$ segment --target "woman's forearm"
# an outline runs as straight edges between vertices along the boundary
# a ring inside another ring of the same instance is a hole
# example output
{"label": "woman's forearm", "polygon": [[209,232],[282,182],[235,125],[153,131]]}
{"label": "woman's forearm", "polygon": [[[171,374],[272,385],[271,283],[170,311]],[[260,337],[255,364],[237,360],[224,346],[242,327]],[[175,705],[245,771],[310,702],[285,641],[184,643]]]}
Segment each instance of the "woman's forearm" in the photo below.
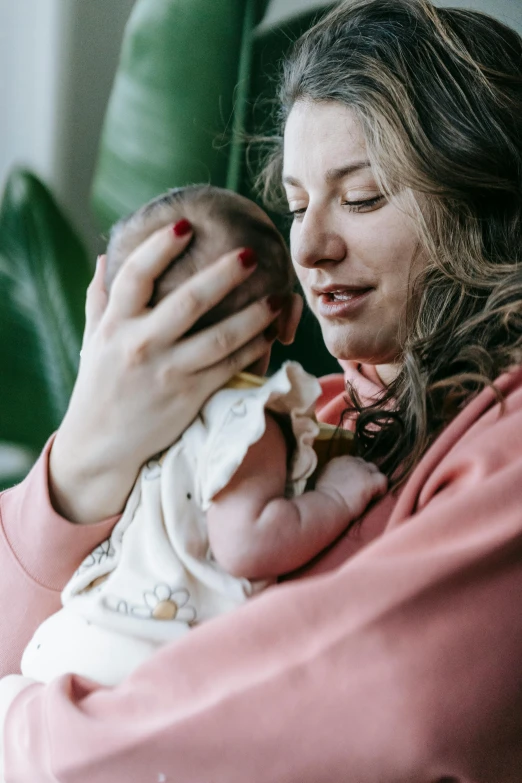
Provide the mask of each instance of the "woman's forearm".
{"label": "woman's forearm", "polygon": [[48,489],[48,461],[51,439],[30,473],[21,484],[0,494],[0,676],[19,672],[23,649],[40,623],[61,607],[60,592],[84,558],[100,543],[109,536],[117,518],[110,518],[91,526],[74,525],[57,513],[51,504]]}

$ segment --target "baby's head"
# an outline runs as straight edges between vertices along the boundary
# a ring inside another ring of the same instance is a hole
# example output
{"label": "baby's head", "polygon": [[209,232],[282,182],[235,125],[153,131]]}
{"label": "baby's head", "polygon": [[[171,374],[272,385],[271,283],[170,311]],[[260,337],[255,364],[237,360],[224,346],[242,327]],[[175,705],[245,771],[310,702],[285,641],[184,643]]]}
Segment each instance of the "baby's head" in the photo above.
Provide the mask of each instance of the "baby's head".
{"label": "baby's head", "polygon": [[169,191],[144,205],[131,215],[113,225],[107,250],[106,275],[106,286],[108,290],[122,264],[132,251],[152,233],[165,226],[174,224],[182,218],[188,219],[194,228],[193,238],[184,252],[176,258],[157,281],[151,302],[152,306],[194,274],[217,260],[222,255],[236,248],[249,247],[256,252],[257,268],[247,280],[199,320],[192,331],[196,331],[219,321],[260,298],[271,294],[290,295],[294,282],[294,274],[288,250],[282,237],[264,211],[251,201],[233,192],[207,185],[195,185]]}

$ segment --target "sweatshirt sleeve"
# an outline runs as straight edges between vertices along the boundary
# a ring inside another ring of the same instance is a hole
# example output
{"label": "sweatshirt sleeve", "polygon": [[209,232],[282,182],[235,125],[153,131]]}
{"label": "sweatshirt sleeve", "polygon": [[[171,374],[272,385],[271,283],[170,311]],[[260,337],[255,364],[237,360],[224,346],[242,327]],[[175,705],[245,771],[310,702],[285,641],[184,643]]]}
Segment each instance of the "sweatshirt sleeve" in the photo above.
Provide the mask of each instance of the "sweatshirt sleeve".
{"label": "sweatshirt sleeve", "polygon": [[36,464],[22,483],[0,494],[0,676],[18,672],[23,649],[40,623],[60,608],[60,594],[63,587],[84,557],[108,536],[116,521],[115,517],[91,526],[74,525],[55,512],[50,501],[48,489],[48,462],[52,439],[50,439]]}
{"label": "sweatshirt sleeve", "polygon": [[8,713],[5,738],[7,783],[91,783],[159,781],[230,783],[432,783],[450,779],[460,783],[513,783],[520,780],[522,761],[522,397],[521,389],[506,399],[503,416],[486,392],[459,417],[428,452],[404,489],[384,533],[336,570],[272,588],[234,613],[209,622],[159,652],[116,689],[105,689],[79,677],[65,676],[47,686],[31,685],[16,698]]}

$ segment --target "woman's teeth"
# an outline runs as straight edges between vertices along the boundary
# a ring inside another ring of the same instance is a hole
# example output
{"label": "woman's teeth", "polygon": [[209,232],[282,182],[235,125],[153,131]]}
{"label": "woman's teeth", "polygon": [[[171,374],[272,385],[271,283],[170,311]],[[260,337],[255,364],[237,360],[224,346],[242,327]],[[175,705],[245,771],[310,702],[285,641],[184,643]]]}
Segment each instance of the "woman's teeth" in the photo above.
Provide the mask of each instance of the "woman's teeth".
{"label": "woman's teeth", "polygon": [[343,291],[337,292],[330,292],[328,295],[331,301],[346,301],[353,298],[357,294],[353,292]]}

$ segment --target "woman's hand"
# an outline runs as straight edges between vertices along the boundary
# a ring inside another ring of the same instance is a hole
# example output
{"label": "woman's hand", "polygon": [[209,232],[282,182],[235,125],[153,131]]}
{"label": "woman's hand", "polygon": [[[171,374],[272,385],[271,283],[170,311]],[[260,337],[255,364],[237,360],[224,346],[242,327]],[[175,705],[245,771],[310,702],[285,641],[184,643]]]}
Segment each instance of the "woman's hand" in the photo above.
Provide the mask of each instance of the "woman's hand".
{"label": "woman's hand", "polygon": [[200,317],[246,279],[256,269],[251,251],[237,250],[226,255],[173,291],[152,309],[147,306],[153,291],[154,282],[191,239],[191,230],[179,237],[171,226],[155,232],[131,254],[117,275],[108,296],[104,287],[104,258],[100,261],[87,294],[85,332],[79,373],[67,412],[56,436],[50,459],[50,490],[54,507],[69,520],[80,523],[92,523],[120,512],[142,463],[172,443],[193,419],[207,398],[233,375],[263,356],[277,335],[276,318],[286,304],[274,296],[257,302],[212,327],[188,337],[182,337]]}

